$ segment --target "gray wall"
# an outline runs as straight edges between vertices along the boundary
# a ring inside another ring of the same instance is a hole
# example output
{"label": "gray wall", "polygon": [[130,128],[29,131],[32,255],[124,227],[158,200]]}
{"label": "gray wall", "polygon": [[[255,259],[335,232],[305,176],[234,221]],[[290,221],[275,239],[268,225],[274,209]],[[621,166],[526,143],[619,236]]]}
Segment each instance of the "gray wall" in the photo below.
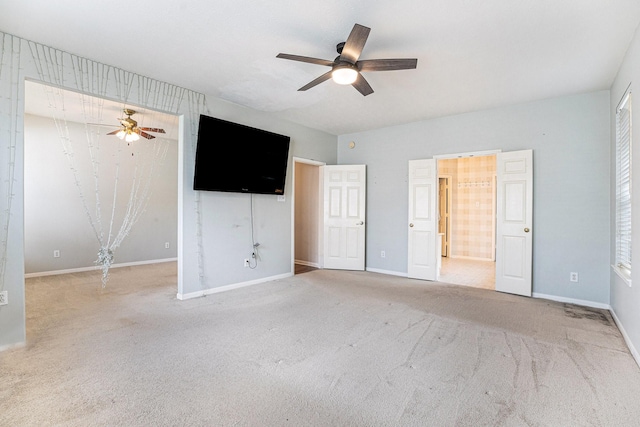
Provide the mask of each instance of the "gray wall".
{"label": "gray wall", "polygon": [[610,264],[614,264],[615,258],[615,116],[615,109],[629,85],[632,84],[631,89],[635,91],[632,101],[632,125],[636,124],[632,132],[632,182],[636,184],[632,188],[632,228],[633,232],[632,243],[632,287],[629,286],[610,268],[611,286],[611,307],[617,317],[628,340],[633,343],[635,359],[640,361],[638,350],[640,346],[640,279],[640,220],[640,184],[640,154],[640,127],[636,126],[640,123],[640,94],[638,90],[640,79],[640,33],[637,31],[611,89],[610,113],[611,121],[611,175],[610,179],[611,189],[611,253]]}
{"label": "gray wall", "polygon": [[[338,159],[340,164],[363,163],[367,165],[367,268],[406,274],[407,270],[408,160],[430,158],[435,155],[498,149],[505,151],[532,149],[534,158],[533,293],[602,304],[609,304],[609,204],[610,196],[609,173],[609,91],[570,96],[431,120],[377,130],[339,136]],[[571,271],[579,273],[580,281],[574,284],[568,280]],[[348,148],[349,141],[355,142],[355,149]],[[386,258],[380,258],[380,250],[385,250]]]}
{"label": "gray wall", "polygon": [[[94,267],[100,245],[92,229],[69,163],[53,119],[39,116],[25,115],[24,209],[25,227],[25,274]],[[177,188],[178,142],[158,137],[153,144],[168,144],[165,160],[156,167],[152,178],[148,204],[144,212],[122,244],[115,252],[114,263],[130,263],[175,258],[177,254],[177,213],[178,205]],[[115,163],[119,165],[115,226],[119,227],[127,204],[136,165],[148,165],[147,160],[153,155],[150,141],[142,140],[133,148],[113,136],[101,135],[99,156],[100,166],[99,179],[103,229],[108,235],[115,178]],[[84,126],[70,121],[67,127],[72,142],[78,179],[91,213],[95,217],[95,186]],[[53,250],[60,250],[60,258],[53,258]],[[169,242],[169,249],[165,248],[165,242]],[[170,135],[175,132],[165,129]]]}
{"label": "gray wall", "polygon": [[[210,115],[286,135],[291,137],[284,202],[279,202],[276,195],[253,195],[202,191],[197,194],[201,198],[203,246],[205,289],[209,289],[285,275],[292,274],[292,212],[294,164],[293,156],[333,164],[337,161],[337,137],[290,123],[274,121],[267,114],[208,98]],[[258,268],[253,269],[243,267],[243,260],[251,255],[252,249],[251,208],[253,202],[253,240],[260,243]],[[185,283],[184,295],[192,295],[202,290],[197,282]],[[191,194],[193,172],[189,161],[190,170],[185,174],[185,186]],[[193,206],[185,202],[185,208],[188,212]],[[184,224],[191,229],[194,224]]]}

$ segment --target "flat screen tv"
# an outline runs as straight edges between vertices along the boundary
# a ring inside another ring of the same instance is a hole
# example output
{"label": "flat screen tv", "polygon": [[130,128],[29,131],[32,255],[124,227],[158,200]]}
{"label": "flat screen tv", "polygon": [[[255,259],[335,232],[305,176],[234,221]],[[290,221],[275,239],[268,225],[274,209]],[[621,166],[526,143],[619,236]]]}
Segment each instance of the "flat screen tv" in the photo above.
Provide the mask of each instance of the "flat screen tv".
{"label": "flat screen tv", "polygon": [[194,182],[194,190],[246,193],[271,194],[284,194],[290,137],[240,124],[200,114],[196,151]]}

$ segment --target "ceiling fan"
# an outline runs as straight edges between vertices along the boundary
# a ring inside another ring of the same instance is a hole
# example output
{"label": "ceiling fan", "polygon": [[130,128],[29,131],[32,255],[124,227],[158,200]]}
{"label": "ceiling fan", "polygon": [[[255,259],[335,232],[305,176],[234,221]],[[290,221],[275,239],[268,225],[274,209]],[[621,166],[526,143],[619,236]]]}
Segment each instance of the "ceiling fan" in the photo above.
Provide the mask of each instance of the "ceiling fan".
{"label": "ceiling fan", "polygon": [[371,29],[356,23],[346,41],[337,44],[336,48],[339,55],[333,61],[303,56],[280,53],[277,58],[287,59],[331,67],[331,70],[297,90],[305,91],[331,78],[338,84],[352,84],[364,97],[374,92],[370,85],[360,72],[413,69],[417,68],[417,59],[382,59],[360,60],[359,59]]}
{"label": "ceiling fan", "polygon": [[158,128],[142,127],[138,127],[137,122],[130,117],[136,113],[136,110],[128,109],[124,109],[123,111],[126,117],[118,119],[122,126],[120,129],[107,133],[107,135],[115,135],[121,139],[125,140],[127,142],[131,142],[139,140],[140,136],[141,136],[147,139],[152,139],[156,137],[146,132],[166,133],[164,129]]}

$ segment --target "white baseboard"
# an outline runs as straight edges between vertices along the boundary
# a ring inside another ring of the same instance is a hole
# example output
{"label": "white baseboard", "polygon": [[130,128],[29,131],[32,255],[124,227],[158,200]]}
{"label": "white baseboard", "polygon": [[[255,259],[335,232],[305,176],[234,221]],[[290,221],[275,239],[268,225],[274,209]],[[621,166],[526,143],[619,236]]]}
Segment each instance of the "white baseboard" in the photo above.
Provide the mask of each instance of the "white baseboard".
{"label": "white baseboard", "polygon": [[[74,273],[98,270],[100,270],[101,266],[93,266],[91,267],[85,267],[70,269],[51,271],[31,273],[25,274],[25,278],[30,278],[56,275]],[[144,265],[154,264],[177,261],[177,258],[168,258],[166,259],[162,259],[142,261],[116,264],[111,265],[111,268],[115,268]]]}
{"label": "white baseboard", "polygon": [[320,264],[311,262],[307,261],[299,260],[294,260],[294,264],[302,265],[316,268],[320,268]]}
{"label": "white baseboard", "polygon": [[21,348],[26,346],[26,342],[24,341],[22,342],[0,346],[0,352],[1,352],[13,349]]}
{"label": "white baseboard", "polygon": [[279,279],[281,279],[293,276],[292,272],[283,274],[254,280],[250,281],[237,283],[213,288],[206,289],[201,291],[193,292],[185,294],[177,293],[177,300],[185,300],[199,297],[240,288],[254,285]]}
{"label": "white baseboard", "polygon": [[618,317],[613,309],[610,309],[610,312],[627,345],[632,355],[639,367],[640,367],[640,354],[634,346],[631,340]]}
{"label": "white baseboard", "polygon": [[568,303],[589,307],[602,309],[611,310],[611,308],[609,304],[600,303],[586,300],[582,300],[551,295],[536,293],[532,293],[532,297],[536,298],[552,300],[554,301]]}
{"label": "white baseboard", "polygon": [[371,272],[379,273],[384,274],[397,276],[402,277],[408,277],[408,274],[406,273],[394,271],[380,269],[372,268],[368,268],[368,267],[364,270]]}

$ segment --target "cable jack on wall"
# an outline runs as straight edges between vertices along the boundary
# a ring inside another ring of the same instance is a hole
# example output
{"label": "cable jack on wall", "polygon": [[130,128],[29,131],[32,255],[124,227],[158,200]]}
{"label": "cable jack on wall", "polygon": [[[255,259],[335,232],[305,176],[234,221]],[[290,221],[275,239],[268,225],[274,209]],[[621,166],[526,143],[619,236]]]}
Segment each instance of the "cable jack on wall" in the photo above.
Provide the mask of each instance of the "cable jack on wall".
{"label": "cable jack on wall", "polygon": [[[248,267],[254,270],[257,266],[259,257],[258,248],[261,243],[255,242],[254,231],[254,224],[253,201],[253,193],[250,196],[250,208],[251,220],[250,218],[251,230],[252,252]],[[247,266],[245,259],[245,267]]]}
{"label": "cable jack on wall", "polygon": [[257,242],[253,244],[253,248],[250,262],[249,267],[253,269],[257,267],[259,257],[258,254],[258,248],[261,244]]}

